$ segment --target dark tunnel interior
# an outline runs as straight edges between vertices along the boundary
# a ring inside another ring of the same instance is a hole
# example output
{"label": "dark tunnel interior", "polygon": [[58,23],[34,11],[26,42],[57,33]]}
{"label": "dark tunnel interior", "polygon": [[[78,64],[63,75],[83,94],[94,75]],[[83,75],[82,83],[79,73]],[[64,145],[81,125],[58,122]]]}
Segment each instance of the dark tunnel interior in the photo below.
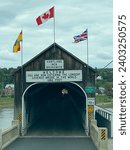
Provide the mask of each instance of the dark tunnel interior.
{"label": "dark tunnel interior", "polygon": [[39,136],[64,136],[81,135],[85,135],[85,129],[84,129],[86,121],[86,97],[84,93],[77,85],[70,83],[39,83],[41,84],[36,84],[32,86],[29,88],[24,96],[25,106],[26,104],[26,113],[27,131],[27,135],[34,136],[32,135]]}

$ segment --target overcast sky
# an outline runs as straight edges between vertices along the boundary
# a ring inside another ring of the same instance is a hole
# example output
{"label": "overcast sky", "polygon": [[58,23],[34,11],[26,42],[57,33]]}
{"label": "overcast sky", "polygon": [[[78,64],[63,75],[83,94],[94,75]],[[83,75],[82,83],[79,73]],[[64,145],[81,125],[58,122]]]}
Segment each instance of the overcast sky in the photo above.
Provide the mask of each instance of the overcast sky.
{"label": "overcast sky", "polygon": [[[112,29],[113,27],[113,5],[112,7],[113,1],[111,0],[63,0],[38,0],[34,1],[20,0],[21,1],[13,0],[1,0],[0,3],[0,68],[7,67],[16,67],[21,65],[21,58],[20,53],[13,53],[13,47],[14,43],[18,36],[22,28],[23,31],[23,62],[25,63],[45,49],[49,46],[54,42],[53,29],[53,19],[48,20],[47,22],[37,27],[36,21],[35,21],[37,17],[48,10],[53,6],[55,6],[55,15],[56,37],[56,43],[57,43],[83,61],[87,63],[87,41],[83,41],[77,44],[73,43],[73,36],[79,35],[83,32],[88,28],[88,43],[89,61],[89,65],[95,68],[95,67],[102,68],[112,60],[113,54],[113,41],[112,43],[113,33]],[[109,66],[112,67],[112,64]]]}

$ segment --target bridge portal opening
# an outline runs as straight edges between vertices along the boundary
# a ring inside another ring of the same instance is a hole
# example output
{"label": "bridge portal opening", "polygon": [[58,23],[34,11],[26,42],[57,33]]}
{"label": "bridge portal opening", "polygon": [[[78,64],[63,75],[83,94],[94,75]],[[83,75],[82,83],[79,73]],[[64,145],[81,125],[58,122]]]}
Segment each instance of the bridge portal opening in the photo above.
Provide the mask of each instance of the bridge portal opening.
{"label": "bridge portal opening", "polygon": [[36,83],[31,86],[24,92],[22,100],[22,115],[23,113],[22,122],[22,133],[27,135],[36,136],[60,136],[85,135],[85,131],[87,128],[87,124],[86,103],[86,95],[83,91],[83,89],[76,84],[74,83]]}

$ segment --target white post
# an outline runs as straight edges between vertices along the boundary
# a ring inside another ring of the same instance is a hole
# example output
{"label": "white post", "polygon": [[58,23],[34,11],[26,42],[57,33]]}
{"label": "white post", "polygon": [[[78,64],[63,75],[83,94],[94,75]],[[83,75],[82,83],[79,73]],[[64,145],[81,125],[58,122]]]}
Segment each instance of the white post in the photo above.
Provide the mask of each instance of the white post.
{"label": "white post", "polygon": [[86,133],[87,137],[89,134],[89,130],[88,121],[89,123],[88,114],[88,102],[87,95],[85,95],[86,97]]}
{"label": "white post", "polygon": [[26,125],[25,121],[26,117],[25,119],[26,115],[25,117],[25,106],[24,99],[24,95],[22,95],[22,124],[21,131],[22,135],[24,135],[25,123]]}
{"label": "white post", "polygon": [[0,129],[0,150],[2,149],[2,129]]}

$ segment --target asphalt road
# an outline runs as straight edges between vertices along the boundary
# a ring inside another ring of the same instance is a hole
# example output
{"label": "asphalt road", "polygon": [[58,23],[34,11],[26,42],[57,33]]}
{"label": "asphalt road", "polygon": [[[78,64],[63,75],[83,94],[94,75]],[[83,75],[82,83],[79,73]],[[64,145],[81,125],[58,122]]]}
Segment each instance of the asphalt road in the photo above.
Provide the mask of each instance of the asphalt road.
{"label": "asphalt road", "polygon": [[28,137],[24,138],[19,138],[14,142],[6,148],[3,150],[96,150],[96,149],[91,140],[89,137],[52,137],[46,138],[48,137],[41,138],[43,137],[37,138],[32,137],[34,138]]}

